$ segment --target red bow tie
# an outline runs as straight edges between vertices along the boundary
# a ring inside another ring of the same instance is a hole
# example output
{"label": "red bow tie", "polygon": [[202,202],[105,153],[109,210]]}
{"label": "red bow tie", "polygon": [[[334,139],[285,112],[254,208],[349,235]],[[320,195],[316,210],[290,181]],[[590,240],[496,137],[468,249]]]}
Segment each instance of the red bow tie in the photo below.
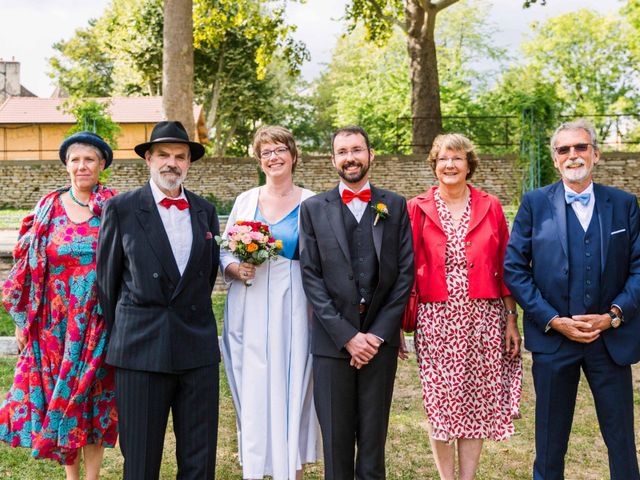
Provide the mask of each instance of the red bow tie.
{"label": "red bow tie", "polygon": [[189,203],[183,198],[177,199],[173,199],[166,197],[159,204],[168,209],[172,206],[174,206],[180,210],[184,210],[189,208]]}
{"label": "red bow tie", "polygon": [[355,197],[366,203],[368,203],[371,199],[371,190],[369,189],[362,190],[356,193],[355,193],[348,189],[344,189],[342,193],[342,199],[343,203],[347,204],[351,202]]}

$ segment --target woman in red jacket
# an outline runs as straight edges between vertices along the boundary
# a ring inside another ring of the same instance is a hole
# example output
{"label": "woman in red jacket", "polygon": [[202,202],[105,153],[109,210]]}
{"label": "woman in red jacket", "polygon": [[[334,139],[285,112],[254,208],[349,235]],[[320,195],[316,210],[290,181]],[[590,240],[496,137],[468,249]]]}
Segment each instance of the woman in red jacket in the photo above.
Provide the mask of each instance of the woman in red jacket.
{"label": "woman in red jacket", "polygon": [[454,479],[456,467],[455,456],[457,443],[459,476],[461,480],[474,479],[484,439],[502,440],[514,434],[513,418],[519,416],[522,371],[520,351],[521,339],[517,325],[516,303],[503,283],[503,262],[508,235],[508,228],[502,208],[497,198],[474,188],[467,183],[478,165],[478,157],[471,142],[461,134],[445,134],[435,138],[428,160],[439,184],[411,200],[408,205],[414,236],[416,279],[419,301],[415,342],[432,449],[441,479]]}

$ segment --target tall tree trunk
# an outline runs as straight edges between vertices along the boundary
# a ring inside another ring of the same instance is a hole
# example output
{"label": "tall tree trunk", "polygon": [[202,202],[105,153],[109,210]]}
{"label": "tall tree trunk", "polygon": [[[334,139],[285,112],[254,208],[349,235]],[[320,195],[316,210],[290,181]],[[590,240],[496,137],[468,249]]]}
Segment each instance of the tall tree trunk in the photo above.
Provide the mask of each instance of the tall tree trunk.
{"label": "tall tree trunk", "polygon": [[195,124],[193,110],[194,66],[193,43],[193,21],[192,14],[193,0],[164,0],[163,53],[163,117],[168,120],[178,120],[183,124],[191,139],[195,139]]}
{"label": "tall tree trunk", "polygon": [[412,86],[411,107],[413,120],[412,125],[412,147],[413,153],[427,153],[430,149],[434,139],[442,130],[442,116],[440,104],[440,92],[435,41],[435,25],[438,9],[428,1],[426,11],[417,0],[407,0],[405,8],[408,53],[410,58],[410,70]]}

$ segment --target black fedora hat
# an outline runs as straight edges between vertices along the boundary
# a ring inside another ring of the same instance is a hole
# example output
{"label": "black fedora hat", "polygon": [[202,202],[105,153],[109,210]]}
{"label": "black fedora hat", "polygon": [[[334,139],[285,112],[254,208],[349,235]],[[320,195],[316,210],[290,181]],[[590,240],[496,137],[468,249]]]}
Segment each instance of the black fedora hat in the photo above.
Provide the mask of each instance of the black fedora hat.
{"label": "black fedora hat", "polygon": [[178,121],[164,121],[157,124],[152,130],[150,141],[138,145],[133,149],[140,157],[145,158],[145,154],[152,145],[164,143],[180,143],[188,145],[191,153],[191,161],[194,162],[201,158],[205,152],[204,146],[199,143],[190,141],[187,133],[183,125]]}
{"label": "black fedora hat", "polygon": [[87,131],[83,131],[74,134],[65,139],[62,143],[59,149],[59,157],[62,163],[66,165],[66,161],[67,151],[70,146],[76,143],[79,143],[91,145],[95,147],[102,152],[105,160],[105,168],[108,168],[112,162],[113,158],[113,152],[110,146],[98,135],[92,132]]}

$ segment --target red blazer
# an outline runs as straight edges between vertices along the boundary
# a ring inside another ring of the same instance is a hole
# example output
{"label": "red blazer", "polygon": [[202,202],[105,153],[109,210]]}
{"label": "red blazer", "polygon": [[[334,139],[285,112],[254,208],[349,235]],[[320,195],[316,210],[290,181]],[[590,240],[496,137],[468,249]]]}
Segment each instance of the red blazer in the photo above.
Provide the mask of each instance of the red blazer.
{"label": "red blazer", "polygon": [[[465,241],[470,298],[499,298],[511,294],[503,282],[503,266],[506,246],[509,234],[505,217],[499,199],[469,185],[471,202],[471,217]],[[421,303],[446,301],[448,294],[445,273],[445,259],[446,237],[438,215],[433,192],[438,188],[433,186],[430,190],[408,201],[408,208],[413,234],[416,274],[415,279]],[[418,227],[423,220],[422,242],[418,244]]]}

